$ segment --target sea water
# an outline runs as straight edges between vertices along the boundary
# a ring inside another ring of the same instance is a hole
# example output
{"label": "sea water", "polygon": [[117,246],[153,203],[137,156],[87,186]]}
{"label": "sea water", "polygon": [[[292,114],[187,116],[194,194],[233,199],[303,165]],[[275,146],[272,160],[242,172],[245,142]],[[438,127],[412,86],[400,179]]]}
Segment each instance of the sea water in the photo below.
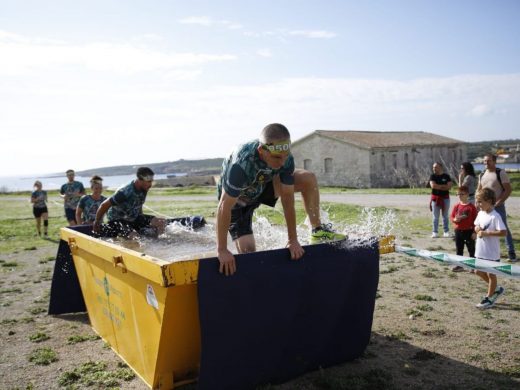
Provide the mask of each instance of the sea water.
{"label": "sea water", "polygon": [[[197,259],[217,256],[216,249],[216,232],[214,224],[208,223],[202,228],[195,230],[174,223],[167,226],[165,232],[157,238],[141,237],[135,240],[105,239],[128,248],[165,261],[175,261]],[[399,221],[394,211],[389,209],[382,211],[371,208],[363,208],[355,223],[336,223],[331,226],[336,232],[344,234],[349,238],[331,244],[346,248],[367,247],[373,245],[380,237],[393,234],[399,229]],[[285,225],[273,225],[264,217],[256,217],[253,223],[253,228],[257,251],[261,251],[285,248],[287,243],[287,229]],[[311,229],[307,220],[296,228],[300,245],[309,245]],[[326,224],[330,222],[328,213],[322,210],[320,217],[321,221]],[[232,253],[236,253],[236,249],[228,234],[228,247]]]}

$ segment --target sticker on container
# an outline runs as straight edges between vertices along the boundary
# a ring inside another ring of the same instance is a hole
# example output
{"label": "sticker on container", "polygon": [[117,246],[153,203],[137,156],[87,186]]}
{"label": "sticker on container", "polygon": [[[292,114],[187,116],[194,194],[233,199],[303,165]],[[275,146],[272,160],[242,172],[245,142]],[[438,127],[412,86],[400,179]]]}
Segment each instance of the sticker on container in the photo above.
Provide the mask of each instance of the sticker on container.
{"label": "sticker on container", "polygon": [[152,286],[151,285],[147,285],[147,290],[146,295],[147,303],[157,309],[159,308],[158,302],[156,297]]}

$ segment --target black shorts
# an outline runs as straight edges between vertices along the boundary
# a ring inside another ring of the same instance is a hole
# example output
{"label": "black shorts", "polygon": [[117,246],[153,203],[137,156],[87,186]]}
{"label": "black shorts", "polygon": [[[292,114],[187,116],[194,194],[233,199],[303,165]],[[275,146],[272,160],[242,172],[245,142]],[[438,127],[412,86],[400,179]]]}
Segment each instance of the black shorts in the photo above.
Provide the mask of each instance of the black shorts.
{"label": "black shorts", "polygon": [[48,211],[47,207],[39,208],[37,208],[33,207],[33,214],[35,218],[40,218],[44,213],[48,213]]}
{"label": "black shorts", "polygon": [[266,187],[258,199],[254,203],[243,205],[235,204],[231,211],[231,223],[229,229],[232,239],[235,240],[244,235],[253,234],[252,227],[252,221],[254,210],[262,204],[264,204],[274,208],[278,199],[275,196],[273,183],[271,182],[266,185]]}
{"label": "black shorts", "polygon": [[154,216],[141,214],[134,221],[120,220],[113,220],[102,226],[100,235],[104,237],[127,237],[133,232],[138,232],[142,229],[150,226],[150,224]]}
{"label": "black shorts", "polygon": [[76,210],[75,209],[65,208],[65,216],[68,222],[69,221],[74,220],[76,219],[75,214],[76,214]]}

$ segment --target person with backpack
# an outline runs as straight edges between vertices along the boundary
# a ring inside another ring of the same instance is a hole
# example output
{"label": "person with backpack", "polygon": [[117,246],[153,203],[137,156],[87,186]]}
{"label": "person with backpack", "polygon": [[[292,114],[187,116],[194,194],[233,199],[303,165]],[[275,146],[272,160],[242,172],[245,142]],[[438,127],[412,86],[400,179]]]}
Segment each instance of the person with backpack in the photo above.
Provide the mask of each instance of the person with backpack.
{"label": "person with backpack", "polygon": [[495,192],[496,198],[494,208],[501,217],[507,229],[506,239],[506,243],[508,251],[508,255],[510,262],[515,262],[517,261],[515,248],[511,232],[507,224],[507,216],[505,203],[512,191],[510,180],[505,170],[496,167],[496,162],[497,156],[491,153],[489,153],[484,156],[484,165],[486,166],[486,170],[479,175],[478,191],[488,187]]}

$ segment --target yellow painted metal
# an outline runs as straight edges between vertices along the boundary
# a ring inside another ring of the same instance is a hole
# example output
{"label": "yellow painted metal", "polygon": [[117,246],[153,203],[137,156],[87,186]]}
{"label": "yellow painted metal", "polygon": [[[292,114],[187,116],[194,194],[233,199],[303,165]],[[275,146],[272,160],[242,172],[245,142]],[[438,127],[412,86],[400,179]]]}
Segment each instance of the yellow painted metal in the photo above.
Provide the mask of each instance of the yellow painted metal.
{"label": "yellow painted metal", "polygon": [[200,329],[198,311],[197,285],[198,259],[171,263],[85,235],[67,228],[61,228],[61,238],[69,243],[91,324],[94,329],[131,368],[153,389],[171,389],[180,384],[195,380],[198,375],[200,356]]}
{"label": "yellow painted metal", "polygon": [[395,236],[391,235],[387,235],[389,236],[383,236],[379,238],[379,253],[382,254],[392,253],[395,252]]}

